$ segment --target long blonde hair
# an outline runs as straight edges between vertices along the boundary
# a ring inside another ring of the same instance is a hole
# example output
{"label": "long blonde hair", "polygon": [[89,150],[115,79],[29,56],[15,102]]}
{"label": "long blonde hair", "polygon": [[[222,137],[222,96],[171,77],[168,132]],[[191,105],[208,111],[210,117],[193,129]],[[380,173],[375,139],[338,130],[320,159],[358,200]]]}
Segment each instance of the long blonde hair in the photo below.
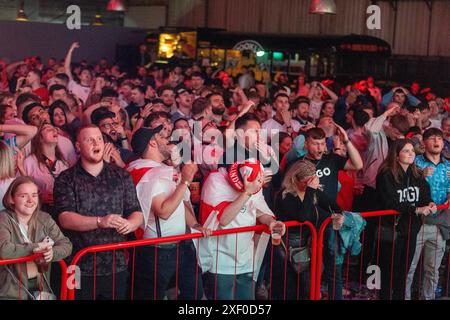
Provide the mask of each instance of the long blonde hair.
{"label": "long blonde hair", "polygon": [[0,181],[3,180],[16,177],[15,176],[15,161],[11,147],[2,141],[0,141]]}
{"label": "long blonde hair", "polygon": [[282,196],[283,200],[288,194],[294,195],[292,196],[297,196],[298,191],[298,183],[305,178],[313,176],[316,174],[316,169],[315,165],[311,162],[303,159],[298,161],[293,164],[287,172],[283,180],[282,185]]}

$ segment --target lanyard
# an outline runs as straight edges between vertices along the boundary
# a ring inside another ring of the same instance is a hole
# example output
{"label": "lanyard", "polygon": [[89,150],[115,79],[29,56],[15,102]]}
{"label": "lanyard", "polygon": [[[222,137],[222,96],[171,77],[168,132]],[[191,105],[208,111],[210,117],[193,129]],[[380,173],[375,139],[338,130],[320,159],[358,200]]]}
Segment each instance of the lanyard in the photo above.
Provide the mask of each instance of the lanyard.
{"label": "lanyard", "polygon": [[22,236],[25,243],[28,244],[32,243],[33,242],[29,239],[27,230],[26,229],[21,223],[17,222],[14,218],[10,216],[10,219],[18,226]]}

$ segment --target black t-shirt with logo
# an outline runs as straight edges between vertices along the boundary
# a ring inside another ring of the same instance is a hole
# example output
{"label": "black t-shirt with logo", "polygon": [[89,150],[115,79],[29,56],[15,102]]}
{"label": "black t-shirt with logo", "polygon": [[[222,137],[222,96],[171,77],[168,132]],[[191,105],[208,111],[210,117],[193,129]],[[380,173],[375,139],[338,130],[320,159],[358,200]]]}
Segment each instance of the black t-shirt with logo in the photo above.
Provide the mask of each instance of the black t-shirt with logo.
{"label": "black t-shirt with logo", "polygon": [[323,191],[331,200],[336,201],[338,192],[338,172],[344,169],[348,159],[335,154],[328,154],[323,156],[321,160],[313,160],[305,158],[310,161],[316,165],[316,173],[319,178],[321,186],[323,184]]}

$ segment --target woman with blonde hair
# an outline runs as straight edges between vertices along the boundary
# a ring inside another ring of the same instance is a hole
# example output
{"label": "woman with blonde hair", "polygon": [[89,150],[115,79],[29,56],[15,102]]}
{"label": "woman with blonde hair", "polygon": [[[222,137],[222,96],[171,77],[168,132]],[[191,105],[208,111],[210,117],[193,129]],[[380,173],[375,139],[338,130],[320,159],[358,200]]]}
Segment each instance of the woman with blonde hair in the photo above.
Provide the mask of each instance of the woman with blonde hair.
{"label": "woman with blonde hair", "polygon": [[[15,172],[14,159],[12,151],[9,146],[2,141],[0,141],[0,195],[2,198],[11,183],[15,177]],[[4,208],[2,204],[0,204],[0,210],[3,210]]]}
{"label": "woman with blonde hair", "polygon": [[[277,195],[275,203],[275,211],[280,221],[289,221],[310,222],[318,230],[326,218],[331,216],[335,225],[342,225],[343,221],[343,216],[339,214],[332,214],[332,213],[341,211],[335,201],[329,199],[323,191],[316,173],[316,166],[311,162],[307,160],[300,160],[293,164],[287,172],[283,180],[280,193]],[[329,300],[342,299],[342,289],[341,268],[337,267],[335,284],[331,277],[334,273],[329,271],[334,269],[334,259],[331,257],[326,257],[325,262],[327,273],[328,284]],[[309,247],[310,233],[308,228],[303,227],[301,231],[300,228],[292,228],[289,230],[287,242],[290,249],[301,248]],[[287,292],[291,299],[296,297],[296,290],[293,286],[297,284],[297,270],[293,267],[292,262],[287,275],[293,281],[285,281],[288,285]],[[300,274],[300,282],[301,297],[308,297],[309,287],[309,268]],[[278,261],[282,261],[284,266],[285,257],[281,257]],[[324,250],[326,256],[329,250]],[[278,281],[279,284],[284,283]]]}
{"label": "woman with blonde hair", "polygon": [[55,222],[48,214],[40,211],[40,207],[37,184],[29,177],[19,177],[12,182],[3,198],[3,206],[7,209],[0,212],[0,259],[12,259],[24,257],[34,254],[43,255],[37,260],[24,263],[0,267],[0,299],[38,299],[39,292],[52,292],[49,282],[50,271],[49,264],[60,260],[70,255],[73,247],[68,238],[64,236]]}

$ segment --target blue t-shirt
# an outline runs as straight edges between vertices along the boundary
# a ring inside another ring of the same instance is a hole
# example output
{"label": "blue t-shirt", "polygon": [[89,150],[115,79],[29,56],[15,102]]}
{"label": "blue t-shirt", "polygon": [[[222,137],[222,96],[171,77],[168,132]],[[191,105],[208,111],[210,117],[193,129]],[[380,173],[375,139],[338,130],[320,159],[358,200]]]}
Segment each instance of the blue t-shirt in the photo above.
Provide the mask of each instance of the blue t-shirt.
{"label": "blue t-shirt", "polygon": [[420,155],[416,157],[415,163],[419,168],[424,169],[430,167],[434,168],[434,172],[432,176],[425,177],[430,186],[431,196],[435,204],[444,204],[447,200],[447,194],[450,190],[450,162],[442,156],[440,162],[436,165],[431,161],[424,155]]}

